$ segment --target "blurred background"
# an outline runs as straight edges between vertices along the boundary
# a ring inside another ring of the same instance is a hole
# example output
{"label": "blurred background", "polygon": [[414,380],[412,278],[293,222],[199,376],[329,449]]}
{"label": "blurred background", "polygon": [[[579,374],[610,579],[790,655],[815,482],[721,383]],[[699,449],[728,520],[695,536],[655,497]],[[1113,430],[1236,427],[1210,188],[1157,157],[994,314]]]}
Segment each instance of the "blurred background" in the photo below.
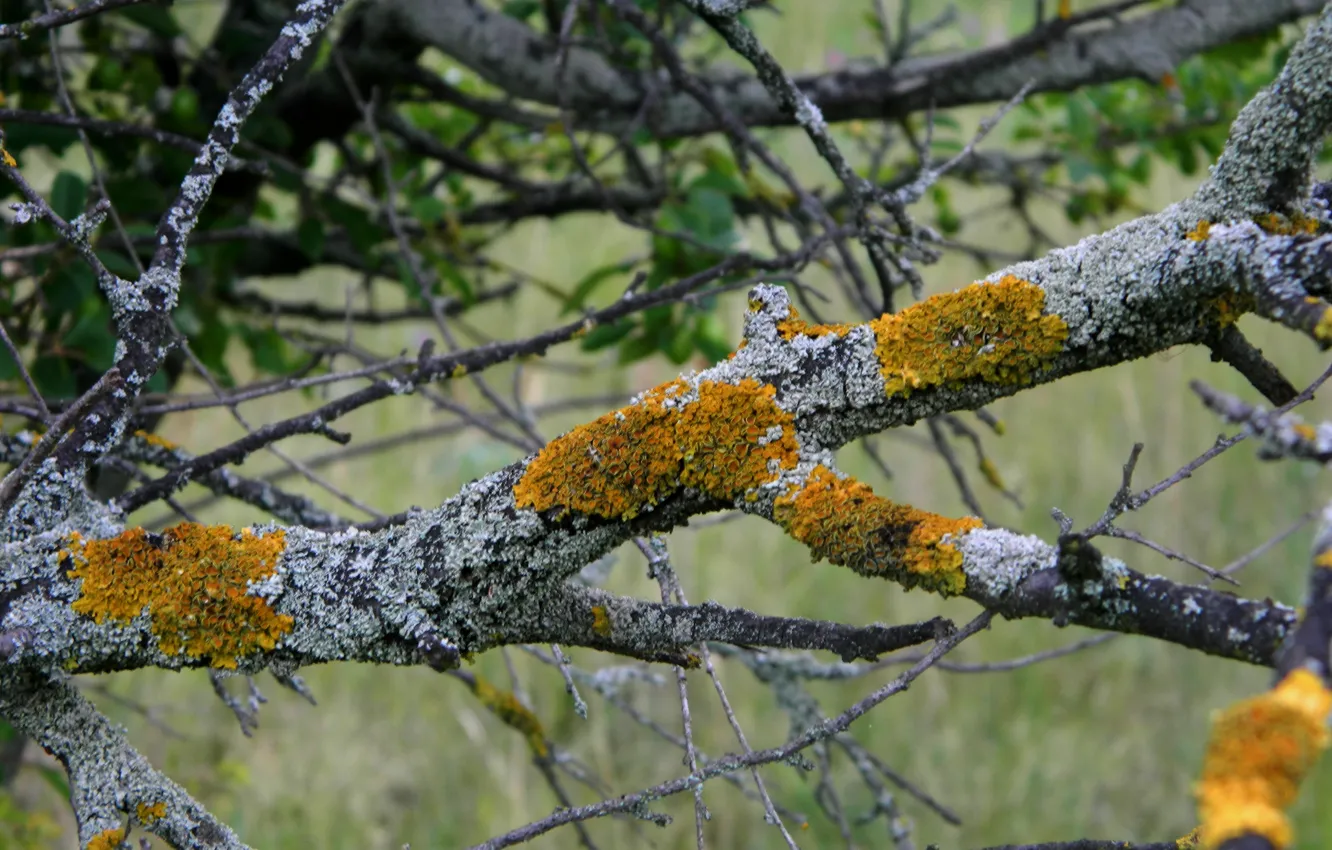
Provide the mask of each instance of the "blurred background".
{"label": "blurred background", "polygon": [[[497,721],[461,683],[428,670],[339,665],[303,671],[317,707],[261,679],[268,701],[251,739],[212,692],[205,672],[139,672],[89,679],[86,690],[146,755],[257,848],[460,848],[542,816],[558,805],[521,736]],[[1160,841],[1182,836],[1196,824],[1191,793],[1213,711],[1269,685],[1270,672],[1137,637],[1122,636],[1085,651],[1006,672],[929,672],[853,727],[856,738],[885,763],[958,814],[953,826],[906,793],[897,799],[917,845],[962,848],[1083,838]],[[1192,61],[1167,81],[1136,81],[1065,95],[1040,95],[1007,117],[980,150],[1066,150],[1045,181],[1050,193],[1031,202],[1031,223],[1013,214],[1004,189],[953,181],[915,207],[912,214],[976,251],[950,251],[922,272],[931,292],[950,291],[1003,266],[1029,244],[1032,222],[1058,246],[1183,198],[1198,184],[1229,119],[1299,34],[1290,27],[1241,56]],[[998,437],[969,413],[960,417],[983,433],[986,455],[1020,506],[987,483],[968,444],[957,449],[991,521],[1053,541],[1055,506],[1083,527],[1101,516],[1134,442],[1146,444],[1135,481],[1142,487],[1172,473],[1229,431],[1186,388],[1192,378],[1258,403],[1257,394],[1232,370],[1193,347],[1036,388],[988,408],[1006,427]],[[941,615],[962,623],[978,613],[975,604],[904,591],[820,562],[770,524],[741,518],[680,529],[668,536],[669,550],[691,603],[710,599],[764,613],[862,622],[904,623]],[[1243,556],[1328,499],[1327,475],[1309,466],[1259,461],[1251,444],[1240,444],[1122,524],[1218,569]],[[476,338],[519,339],[549,328],[566,294],[594,269],[645,253],[649,238],[603,214],[523,220],[488,245],[489,256],[547,287],[531,286],[465,314]],[[298,437],[282,444],[343,490],[386,513],[440,503],[466,482],[523,456],[475,429],[464,428],[372,454],[346,457],[318,437]],[[590,716],[578,718],[558,670],[514,650],[508,660],[551,740],[583,762],[615,794],[683,775],[682,753],[586,689]],[[616,345],[589,352],[575,344],[556,347],[545,361],[493,370],[496,387],[517,381],[547,440],[622,403],[635,393],[711,360],[702,348],[678,363],[658,352],[630,359]],[[749,18],[762,41],[793,74],[873,60],[881,47],[868,0],[784,3]],[[841,451],[837,463],[887,497],[951,516],[969,512],[923,424],[872,439],[891,477],[857,443]],[[0,819],[27,825],[8,839],[14,846],[76,847],[55,764],[30,746],[23,769],[0,800]],[[1214,110],[1205,141],[1129,144],[1109,164],[1077,153],[1079,135],[1121,130],[1114,109],[1147,104],[1163,116],[1191,110],[1200,99]],[[958,19],[929,38],[922,50],[951,50],[1003,41],[1033,25],[1032,2],[957,2]],[[1258,557],[1239,574],[1241,595],[1300,604],[1307,576],[1310,524]],[[791,724],[768,688],[735,661],[717,658],[718,671],[753,748],[785,742]],[[1077,642],[1092,633],[1033,621],[999,623],[954,651],[951,661],[1002,661]],[[780,835],[733,786],[717,781],[706,786],[709,847],[781,847]],[[692,799],[682,795],[653,805],[676,819],[666,830],[629,818],[592,822],[588,830],[601,847],[692,848]],[[762,770],[776,802],[809,818],[795,836],[806,847],[841,846],[835,825],[819,813],[811,778],[786,765]],[[294,277],[246,282],[257,293],[341,309],[361,278],[348,270],[319,265]],[[1300,388],[1322,371],[1326,360],[1308,340],[1249,316],[1239,326]],[[392,398],[341,420],[357,445],[445,420],[409,399]],[[1299,847],[1319,847],[1332,832],[1332,763],[1325,759],[1309,780],[1293,813]],[[157,433],[198,453],[244,434],[225,409],[168,414]],[[709,681],[698,671],[689,675],[696,742],[711,756],[738,749]],[[660,684],[628,684],[620,697],[672,730],[680,724],[674,673],[662,667]],[[798,131],[761,131],[807,185],[831,185],[829,170]],[[356,344],[377,352],[415,351],[435,326],[419,320],[357,329]],[[61,172],[88,173],[77,145],[59,155],[29,147],[21,163],[26,177],[47,191]],[[903,669],[889,667],[856,680],[810,684],[825,713],[837,713]],[[655,600],[659,592],[636,549],[624,547],[610,569],[607,588]],[[1124,540],[1098,542],[1137,570],[1195,583],[1201,574]],[[195,40],[206,44],[225,7],[221,2],[178,0],[170,11]],[[274,421],[320,404],[323,394],[266,396],[243,407],[251,422]],[[950,111],[937,130],[940,144],[965,142],[993,105]],[[718,296],[711,312],[728,347],[739,341],[745,292]],[[208,501],[195,511],[202,520],[249,526],[269,519],[248,506]],[[238,385],[257,375],[254,350],[234,343],[221,355]],[[836,772],[851,813],[873,803],[844,758]],[[502,685],[512,682],[504,657],[490,652],[469,668]],[[856,829],[857,847],[891,846],[882,820]],[[482,407],[476,388],[456,380],[441,390],[460,405]],[[735,219],[738,244],[767,247],[758,223]],[[858,165],[857,139],[871,131],[854,121],[835,132]],[[256,477],[284,469],[276,459],[259,453],[240,469]],[[580,846],[567,827],[532,842],[543,849]],[[609,304],[629,278],[625,274],[587,296],[587,304]],[[620,661],[575,648],[570,658],[586,670]],[[822,310],[827,320],[859,320],[836,295]],[[159,504],[131,518],[147,526],[171,521]],[[328,496],[297,476],[282,485],[325,502]],[[388,291],[374,305],[389,311],[411,302]],[[1301,410],[1312,421],[1332,413],[1322,398]],[[187,373],[176,390],[203,393],[208,387]],[[190,505],[208,494],[193,486],[180,495]],[[814,267],[803,280],[827,285],[827,274]],[[276,207],[277,225],[301,212]]]}

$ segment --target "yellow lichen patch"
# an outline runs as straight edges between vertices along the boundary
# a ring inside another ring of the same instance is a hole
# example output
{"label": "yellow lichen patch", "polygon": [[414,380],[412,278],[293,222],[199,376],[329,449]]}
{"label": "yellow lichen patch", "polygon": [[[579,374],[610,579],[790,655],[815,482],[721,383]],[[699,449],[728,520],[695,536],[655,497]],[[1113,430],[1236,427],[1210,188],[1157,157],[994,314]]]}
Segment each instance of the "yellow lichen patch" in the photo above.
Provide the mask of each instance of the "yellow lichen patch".
{"label": "yellow lichen patch", "polygon": [[1290,216],[1286,216],[1276,213],[1268,213],[1253,219],[1263,230],[1275,235],[1291,235],[1314,234],[1318,229],[1318,221],[1314,218],[1297,212]]}
{"label": "yellow lichen patch", "polygon": [[125,840],[125,831],[122,827],[104,830],[93,837],[87,844],[87,850],[117,850]]}
{"label": "yellow lichen patch", "polygon": [[1332,569],[1332,548],[1328,548],[1319,554],[1314,558],[1314,563],[1316,567]]}
{"label": "yellow lichen patch", "polygon": [[547,757],[549,752],[543,727],[539,719],[510,692],[500,690],[479,676],[472,676],[468,681],[469,686],[480,702],[500,720],[523,735],[534,754],[541,758]]}
{"label": "yellow lichen patch", "polygon": [[[749,378],[736,385],[705,381],[699,383],[697,399],[681,405],[677,399],[690,388],[680,380],[651,389],[640,402],[605,415],[552,441],[532,460],[514,490],[515,506],[543,511],[556,508],[609,518],[631,519],[682,487],[694,487],[713,498],[730,500],[774,478],[778,470],[795,466],[798,451],[792,416],[777,405],[773,388]],[[666,404],[677,398],[676,407]]]}
{"label": "yellow lichen patch", "polygon": [[1315,673],[1302,668],[1289,673],[1271,692],[1235,704],[1215,719],[1200,781],[1195,790],[1199,803],[1202,846],[1213,849],[1230,839],[1249,834],[1265,837],[1276,848],[1288,846],[1293,835],[1284,810],[1294,801],[1301,781],[1328,742],[1327,717],[1332,708],[1332,693]]}
{"label": "yellow lichen patch", "polygon": [[1245,293],[1226,293],[1208,303],[1210,309],[1205,312],[1206,321],[1210,324],[1217,325],[1223,328],[1233,325],[1244,315],[1256,309],[1256,300],[1252,295]]}
{"label": "yellow lichen patch", "polygon": [[1317,432],[1315,428],[1305,423],[1298,423],[1292,426],[1294,431],[1302,440],[1313,442],[1317,437]]}
{"label": "yellow lichen patch", "polygon": [[987,458],[982,458],[979,464],[979,468],[983,476],[993,489],[1003,491],[1007,489],[999,472],[997,467],[991,459]]}
{"label": "yellow lichen patch", "polygon": [[143,803],[139,803],[136,807],[136,813],[140,822],[144,824],[150,824],[165,817],[166,813],[166,803],[160,801],[150,805]]}
{"label": "yellow lichen patch", "polygon": [[68,576],[82,581],[80,597],[72,604],[73,609],[102,623],[108,620],[128,622],[146,610],[162,651],[170,656],[183,652],[192,657],[209,659],[210,666],[235,669],[239,658],[257,651],[273,649],[278,639],[292,628],[292,617],[276,613],[264,599],[247,593],[249,583],[273,576],[286,541],[282,530],[259,536],[246,528],[237,539],[230,527],[182,523],[156,537],[137,527],[111,539],[84,541],[77,533],[71,536],[69,547],[60,553],[75,564]]}
{"label": "yellow lichen patch", "polygon": [[909,588],[917,586],[945,595],[962,594],[966,583],[961,553],[943,538],[981,527],[981,521],[973,517],[950,519],[877,497],[866,484],[848,478],[840,479],[827,467],[817,466],[804,486],[777,499],[774,517],[791,536],[809,547],[816,561],[823,558],[865,575],[889,577]]}
{"label": "yellow lichen patch", "polygon": [[778,322],[776,326],[780,336],[784,339],[789,341],[797,336],[819,337],[827,335],[843,336],[856,326],[851,324],[841,323],[813,325],[809,324],[800,318],[798,311],[793,306],[789,308],[788,317]]}
{"label": "yellow lichen patch", "polygon": [[1194,229],[1189,231],[1185,234],[1185,238],[1192,241],[1204,241],[1209,237],[1211,222],[1201,218],[1197,223]]}
{"label": "yellow lichen patch", "polygon": [[1057,315],[1043,315],[1045,293],[1040,287],[1009,275],[994,283],[978,283],[957,292],[933,296],[898,313],[885,315],[870,323],[877,337],[877,350],[888,395],[909,394],[912,390],[938,386],[953,386],[974,380],[1002,384],[1026,384],[1035,372],[1048,366],[1063,349],[1068,330],[1066,323]]}
{"label": "yellow lichen patch", "polygon": [[174,450],[179,447],[174,443],[162,437],[143,430],[136,430],[133,435],[152,445],[168,450]]}
{"label": "yellow lichen patch", "polygon": [[1196,827],[1185,835],[1175,841],[1177,850],[1191,850],[1199,845],[1200,840],[1199,835],[1199,828]]}
{"label": "yellow lichen patch", "polygon": [[592,606],[593,624],[593,632],[597,635],[604,638],[609,638],[612,633],[612,623],[606,606]]}
{"label": "yellow lichen patch", "polygon": [[1326,343],[1332,343],[1332,308],[1326,308],[1313,330],[1313,336],[1316,341]]}

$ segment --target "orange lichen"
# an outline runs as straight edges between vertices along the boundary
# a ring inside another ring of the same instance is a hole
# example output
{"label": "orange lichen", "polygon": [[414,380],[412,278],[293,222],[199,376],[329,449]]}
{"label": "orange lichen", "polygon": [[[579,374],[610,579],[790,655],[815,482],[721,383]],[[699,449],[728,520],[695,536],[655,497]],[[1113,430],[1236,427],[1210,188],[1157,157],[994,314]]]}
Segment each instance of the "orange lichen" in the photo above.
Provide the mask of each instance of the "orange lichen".
{"label": "orange lichen", "polygon": [[1301,781],[1328,742],[1327,719],[1332,707],[1332,694],[1317,674],[1303,668],[1291,672],[1269,693],[1240,702],[1216,717],[1200,780],[1196,787],[1201,823],[1200,834],[1204,848],[1216,848],[1227,840],[1246,835],[1262,836],[1278,849],[1289,845],[1293,834],[1284,810],[1294,801]]}
{"label": "orange lichen", "polygon": [[523,735],[534,754],[541,758],[548,757],[549,751],[543,727],[540,721],[533,712],[520,702],[515,695],[510,692],[500,690],[481,677],[473,675],[466,681],[478,700],[500,720]]}
{"label": "orange lichen", "polygon": [[850,324],[842,323],[811,325],[803,320],[794,306],[790,306],[787,318],[777,322],[776,326],[780,336],[784,339],[789,341],[797,336],[819,337],[827,335],[843,336],[856,326]]}
{"label": "orange lichen", "polygon": [[1299,212],[1286,216],[1274,212],[1261,215],[1253,220],[1266,232],[1276,235],[1310,235],[1316,233],[1318,229],[1318,220]]}
{"label": "orange lichen", "polygon": [[995,283],[978,283],[953,293],[937,295],[895,314],[887,314],[870,323],[878,340],[876,349],[888,395],[907,395],[913,390],[938,386],[954,386],[973,380],[1003,384],[1026,384],[1034,373],[1048,366],[1063,349],[1069,328],[1058,315],[1043,315],[1045,292],[1039,286],[1012,276],[1005,276]]}
{"label": "orange lichen", "polygon": [[136,430],[133,435],[140,438],[150,445],[156,446],[169,450],[174,450],[179,447],[174,443],[162,437],[143,430]]}
{"label": "orange lichen", "polygon": [[612,633],[612,622],[608,610],[605,606],[592,606],[593,624],[593,632],[597,635],[604,638],[609,638]]}
{"label": "orange lichen", "polygon": [[1201,218],[1197,223],[1194,229],[1189,231],[1185,234],[1185,238],[1194,241],[1205,241],[1209,236],[1211,222]]}
{"label": "orange lichen", "polygon": [[101,623],[110,620],[128,622],[146,610],[162,651],[171,656],[182,652],[196,658],[208,658],[211,666],[235,669],[240,657],[262,650],[272,650],[279,638],[293,627],[292,617],[276,613],[264,599],[246,592],[249,584],[272,576],[285,545],[285,533],[279,530],[260,536],[246,528],[237,538],[230,527],[182,523],[157,536],[136,527],[112,539],[86,541],[76,533],[71,536],[69,547],[59,553],[74,562],[68,576],[81,580],[81,594],[71,607]]}
{"label": "orange lichen", "polygon": [[166,803],[160,801],[150,805],[140,802],[136,807],[136,813],[140,822],[144,824],[150,824],[165,817],[166,813]]}
{"label": "orange lichen", "polygon": [[967,584],[960,552],[943,538],[981,527],[981,521],[973,517],[950,519],[877,497],[867,485],[850,478],[841,479],[824,466],[817,466],[803,487],[778,497],[774,517],[790,535],[810,548],[815,560],[823,559],[850,568],[863,575],[890,577],[908,588],[917,586],[946,595],[959,595]]}
{"label": "orange lichen", "polygon": [[102,831],[89,840],[86,850],[117,850],[125,840],[125,830],[121,828],[113,828]]}
{"label": "orange lichen", "polygon": [[[715,499],[730,500],[774,478],[778,470],[795,466],[798,452],[793,417],[776,404],[774,388],[747,377],[737,385],[700,381],[695,401],[680,401],[690,388],[684,381],[674,381],[650,390],[640,402],[607,414],[552,441],[530,463],[514,490],[515,506],[543,511],[556,508],[609,518],[631,519],[684,486],[695,488]],[[769,431],[779,429],[780,437]]]}

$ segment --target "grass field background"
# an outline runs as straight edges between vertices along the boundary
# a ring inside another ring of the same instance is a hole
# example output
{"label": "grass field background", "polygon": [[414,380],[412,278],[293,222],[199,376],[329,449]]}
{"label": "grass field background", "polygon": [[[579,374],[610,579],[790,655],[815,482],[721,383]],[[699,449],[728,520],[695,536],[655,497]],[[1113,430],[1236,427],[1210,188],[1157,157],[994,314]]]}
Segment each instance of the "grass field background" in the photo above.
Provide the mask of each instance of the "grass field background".
{"label": "grass field background", "polygon": [[[264,681],[270,699],[254,739],[245,739],[200,672],[127,674],[99,680],[111,695],[146,705],[178,738],[109,694],[93,694],[149,757],[258,848],[353,850],[455,848],[544,815],[556,805],[518,736],[492,718],[458,682],[425,670],[339,665],[307,670],[318,708]],[[1090,651],[1009,673],[955,674],[932,671],[854,728],[871,751],[962,815],[964,824],[952,828],[905,795],[899,799],[919,845],[961,848],[1091,837],[1142,840],[1174,839],[1195,825],[1191,793],[1212,711],[1268,685],[1269,672],[1144,639],[1124,637]],[[1048,511],[1058,505],[1082,527],[1101,515],[1133,442],[1146,443],[1137,483],[1154,482],[1210,446],[1222,427],[1186,389],[1191,377],[1255,400],[1256,393],[1202,350],[1184,350],[1031,390],[991,408],[1008,426],[1006,437],[987,437],[989,453],[1026,508],[1011,507],[973,475],[993,520],[1052,540],[1057,531]],[[943,614],[963,623],[977,612],[972,602],[946,602],[819,563],[769,524],[743,519],[670,535],[670,550],[691,601],[713,600],[771,614],[897,623]],[[1244,554],[1330,495],[1324,475],[1302,465],[1261,463],[1244,443],[1123,523],[1162,543],[1219,567]],[[514,652],[521,679],[554,741],[590,766],[617,793],[683,774],[680,754],[589,693],[590,719],[577,718],[557,672]],[[465,482],[519,457],[507,447],[471,433],[324,470],[332,481],[385,511],[438,504]],[[598,217],[525,224],[495,253],[507,262],[567,288],[591,266],[642,249],[642,237]],[[875,45],[861,24],[867,2],[783,3],[781,17],[762,16],[761,38],[792,72],[824,67],[831,51],[863,56]],[[918,447],[919,428],[878,441],[895,477],[885,481],[852,446],[839,461],[891,498],[950,515],[966,513],[944,464]],[[532,366],[524,377],[532,404],[605,391],[627,396],[676,374],[660,362],[624,369],[564,347],[552,359],[589,367],[582,375]],[[782,845],[758,808],[719,781],[707,787],[709,847],[764,848]],[[1308,568],[1308,528],[1253,563],[1241,575],[1243,595],[1300,602]],[[1071,642],[1091,633],[1041,622],[1001,623],[959,648],[954,657],[969,661],[1006,659]],[[720,673],[754,748],[784,742],[790,727],[770,693],[739,665],[719,660]],[[677,818],[666,831],[631,819],[595,822],[590,828],[601,847],[692,848],[692,799],[685,795],[657,805]],[[763,770],[778,802],[811,816],[801,847],[839,846],[836,830],[816,811],[813,782],[788,766]],[[1325,360],[1309,342],[1249,317],[1240,326],[1299,385],[1317,375]],[[554,304],[536,293],[477,313],[477,326],[502,338],[518,338],[547,327]],[[1332,767],[1326,759],[1309,782],[1295,811],[1300,847],[1317,847],[1332,830]],[[692,705],[699,747],[713,755],[737,749],[708,681],[691,673]],[[432,420],[415,402],[393,399],[344,421],[358,440]],[[161,433],[193,450],[214,446],[241,433],[224,413],[170,418]],[[674,728],[679,716],[673,675],[663,669],[667,685],[634,687],[633,702]],[[1104,549],[1138,569],[1193,581],[1199,576],[1144,549],[1104,540]],[[894,674],[886,671],[861,680],[812,687],[827,713],[839,711]],[[320,271],[273,291],[341,304],[346,277]],[[610,587],[656,599],[639,554],[622,550]],[[787,133],[771,136],[801,174],[820,179],[828,172],[803,139]],[[924,271],[935,292],[953,289],[979,276],[971,262],[949,259]],[[361,342],[382,352],[415,347],[428,326],[367,333]],[[1190,192],[1193,182],[1160,169],[1148,205],[1157,208]],[[312,404],[296,396],[247,406],[252,421],[268,421]],[[1018,235],[993,217],[961,236],[999,246]],[[843,758],[840,785],[854,814],[870,802]],[[207,510],[205,519],[245,524],[264,519],[243,506]],[[56,806],[55,795],[29,775],[18,790],[31,803]],[[591,410],[542,420],[548,438],[602,411]],[[501,656],[490,652],[474,668],[500,685],[509,682]],[[860,847],[891,847],[881,820],[856,832]],[[745,295],[738,292],[722,309],[737,342]],[[533,843],[545,849],[578,846],[567,828]],[[1043,222],[1069,242],[1101,226],[1074,231],[1051,214]],[[965,33],[973,40],[1004,32],[1004,16]],[[310,438],[286,446],[299,456],[322,452],[328,446]],[[616,661],[573,649],[575,663],[593,667]],[[243,467],[251,475],[276,467],[265,455]],[[1320,400],[1304,409],[1311,418],[1332,413]],[[976,192],[957,203],[984,204],[994,198]],[[455,397],[476,402],[472,389],[458,385]]]}

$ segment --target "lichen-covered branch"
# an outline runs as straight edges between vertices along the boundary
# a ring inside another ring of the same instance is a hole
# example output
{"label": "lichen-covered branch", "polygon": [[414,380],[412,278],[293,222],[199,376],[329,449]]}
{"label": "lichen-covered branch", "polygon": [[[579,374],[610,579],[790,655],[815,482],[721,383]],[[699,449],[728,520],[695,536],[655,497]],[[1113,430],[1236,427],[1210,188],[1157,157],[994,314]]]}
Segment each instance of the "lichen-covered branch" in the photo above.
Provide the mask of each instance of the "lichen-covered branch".
{"label": "lichen-covered branch", "polygon": [[548,594],[547,614],[535,632],[510,632],[502,635],[506,643],[556,642],[588,647],[645,660],[668,661],[686,666],[695,666],[698,659],[689,657],[688,647],[708,641],[757,647],[791,649],[819,649],[833,652],[845,661],[877,659],[882,654],[940,637],[950,631],[953,624],[940,618],[896,627],[877,624],[861,627],[834,622],[762,615],[709,602],[696,605],[667,605],[622,597],[596,589],[567,584]]}
{"label": "lichen-covered branch", "polygon": [[116,9],[147,2],[147,0],[93,0],[71,9],[63,10],[50,10],[46,13],[21,22],[0,24],[0,39],[25,38],[93,16]]}
{"label": "lichen-covered branch", "polygon": [[100,281],[117,327],[116,366],[126,384],[120,391],[102,400],[78,422],[71,437],[63,441],[55,457],[60,470],[83,469],[114,447],[124,430],[131,401],[159,369],[170,347],[170,314],[176,305],[188,239],[217,180],[224,171],[246,120],[343,4],[343,0],[306,0],[264,55],[230,93],[178,191],[177,197],[162,217],[156,231],[156,247],[150,268],[135,282],[109,275]]}
{"label": "lichen-covered branch", "polygon": [[159,836],[180,850],[247,850],[227,826],[217,821],[182,788],[155,769],[126,741],[124,732],[107,720],[60,671],[38,672],[12,667],[0,667],[0,715],[59,759],[69,773],[72,802],[78,820],[80,845],[86,847],[118,848],[130,824]]}
{"label": "lichen-covered branch", "polygon": [[[1061,28],[980,51],[906,58],[889,67],[853,68],[794,80],[827,121],[892,118],[920,110],[1008,100],[1030,82],[1034,91],[1059,91],[1126,78],[1158,79],[1189,57],[1214,47],[1320,11],[1322,0],[1271,0],[1262,4],[1215,0],[1158,9],[1108,29],[1091,17],[1086,28]],[[365,8],[366,33],[352,49],[372,54],[380,43],[402,51],[404,43],[434,46],[511,95],[550,105],[569,104],[583,127],[618,134],[630,123],[656,82],[621,72],[596,51],[578,45],[567,52],[565,74],[557,74],[555,46],[540,33],[483,5],[465,0],[382,0]],[[715,90],[722,106],[748,126],[790,126],[798,119],[777,103],[757,77],[718,70],[707,83]],[[646,119],[659,138],[697,135],[720,130],[718,119],[686,92],[670,89],[658,96]]]}
{"label": "lichen-covered branch", "polygon": [[1332,665],[1328,656],[1332,639],[1332,509],[1324,509],[1324,527],[1315,541],[1306,612],[1281,654],[1275,686],[1269,692],[1237,703],[1213,720],[1213,729],[1197,789],[1202,846],[1208,850],[1280,850],[1291,845],[1293,834],[1285,811],[1294,801],[1302,781],[1329,743],[1328,721],[1332,708]]}
{"label": "lichen-covered branch", "polygon": [[[688,647],[706,641],[823,649],[862,659],[933,636],[939,643],[921,664],[850,711],[775,749],[721,759],[644,794],[559,813],[486,846],[506,846],[567,822],[645,808],[652,796],[689,790],[717,774],[782,759],[837,734],[994,616],[1036,617],[1160,639],[1213,654],[1269,666],[1299,658],[1272,696],[1231,714],[1203,782],[1204,827],[1222,839],[1246,831],[1279,839],[1290,768],[1324,740],[1309,719],[1327,711],[1327,618],[1316,602],[1286,657],[1278,654],[1297,622],[1291,608],[1140,574],[1066,533],[1057,544],[886,499],[837,470],[834,452],[855,438],[986,403],[1045,383],[1185,344],[1213,344],[1249,311],[1332,345],[1332,308],[1323,301],[1332,264],[1329,210],[1307,196],[1313,152],[1332,122],[1332,10],[1313,26],[1272,88],[1245,109],[1211,179],[1190,199],[1059,251],[864,323],[812,324],[801,318],[782,289],[763,284],[752,290],[742,343],[726,361],[645,391],[630,403],[554,439],[533,456],[474,481],[444,503],[375,532],[315,530],[331,518],[309,504],[242,486],[221,468],[286,435],[329,431],[330,421],[361,406],[552,345],[653,304],[668,304],[723,276],[799,267],[840,234],[829,231],[776,260],[738,254],[693,277],[641,293],[528,340],[435,357],[425,350],[411,369],[196,458],[159,446],[138,456],[171,467],[164,477],[107,506],[86,492],[85,467],[118,445],[135,395],[163,362],[188,239],[249,114],[341,4],[339,0],[308,0],[223,107],[174,204],[160,222],[152,267],[138,282],[107,285],[120,337],[116,374],[126,382],[92,405],[44,463],[38,451],[16,480],[13,517],[0,534],[0,714],[63,758],[74,781],[82,842],[115,845],[136,822],[182,847],[239,847],[235,838],[141,759],[63,677],[69,673],[201,666],[249,674],[266,668],[288,682],[302,666],[335,661],[426,665],[459,677],[544,758],[545,734],[514,697],[455,669],[462,658],[504,644],[542,640],[688,665]],[[629,540],[725,508],[766,520],[821,558],[865,576],[978,602],[986,611],[959,633],[939,624],[857,627],[772,617],[738,609],[647,603],[570,585],[579,570]],[[998,86],[1017,68],[1046,88],[1155,68],[1148,61],[1103,53],[1153,41],[1151,26],[1190,25],[1172,36],[1185,52],[1314,8],[1292,2],[1187,4],[1159,10],[1088,42],[1073,28],[1061,29],[1044,54],[902,61],[889,72],[855,72],[800,83],[801,101],[782,80],[787,109],[814,121],[809,102],[846,115],[909,109],[924,96],[946,105]],[[557,82],[584,120],[616,122],[642,105],[644,90],[582,47],[570,47],[566,75],[539,75],[554,59],[549,45],[525,42],[524,26],[476,4],[435,0],[380,0],[355,34],[372,45],[385,31],[467,51],[488,77],[508,73],[537,101]],[[167,495],[192,480],[248,497],[292,522],[239,529],[184,522],[160,535],[125,526],[124,512]],[[703,128],[696,101],[666,89],[648,118],[660,135]],[[777,106],[744,78],[716,90],[725,110],[751,126]],[[1252,755],[1252,743],[1270,738],[1299,752],[1281,763]],[[860,101],[839,101],[833,86],[886,85]],[[497,31],[534,49],[498,51]],[[1250,374],[1284,392],[1249,354]],[[1320,566],[1314,588],[1321,601],[1332,581]],[[1305,442],[1319,438],[1277,421]]]}

